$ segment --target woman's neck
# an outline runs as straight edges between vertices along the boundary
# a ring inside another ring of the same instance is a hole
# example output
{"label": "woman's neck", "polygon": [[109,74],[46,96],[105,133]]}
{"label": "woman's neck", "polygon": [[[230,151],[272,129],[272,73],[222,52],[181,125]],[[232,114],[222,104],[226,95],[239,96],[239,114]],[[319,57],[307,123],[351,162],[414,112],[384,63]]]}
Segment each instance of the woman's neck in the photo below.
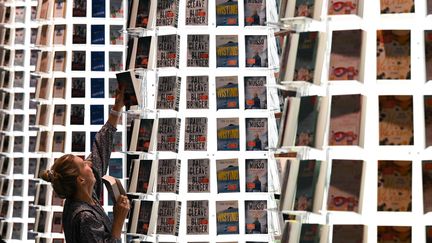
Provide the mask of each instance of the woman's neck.
{"label": "woman's neck", "polygon": [[78,189],[75,195],[74,199],[80,201],[87,202],[89,204],[94,205],[95,203],[92,197],[92,192],[88,191],[90,190]]}

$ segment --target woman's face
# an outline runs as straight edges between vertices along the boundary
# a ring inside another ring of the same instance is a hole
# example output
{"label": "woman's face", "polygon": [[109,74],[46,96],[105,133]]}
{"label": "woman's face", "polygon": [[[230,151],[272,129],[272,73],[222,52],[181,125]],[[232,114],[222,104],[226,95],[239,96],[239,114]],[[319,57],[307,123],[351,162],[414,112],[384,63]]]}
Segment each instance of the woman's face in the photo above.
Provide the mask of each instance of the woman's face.
{"label": "woman's face", "polygon": [[80,169],[80,178],[81,176],[84,180],[84,183],[87,185],[92,186],[94,185],[96,180],[92,169],[92,162],[90,161],[84,160],[81,158],[77,156],[75,156],[74,160],[78,165]]}

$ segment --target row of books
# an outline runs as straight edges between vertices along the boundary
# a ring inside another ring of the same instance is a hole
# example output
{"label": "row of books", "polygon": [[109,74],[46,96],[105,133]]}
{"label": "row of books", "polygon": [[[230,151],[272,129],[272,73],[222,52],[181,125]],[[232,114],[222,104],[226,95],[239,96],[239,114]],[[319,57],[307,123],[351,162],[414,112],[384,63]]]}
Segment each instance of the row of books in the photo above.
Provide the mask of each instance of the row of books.
{"label": "row of books", "polygon": [[[197,0],[189,1],[183,5],[179,0],[175,1],[165,1],[161,2],[153,0],[134,0],[130,2],[127,27],[130,29],[140,28],[151,29],[158,27],[169,26],[174,27],[178,27],[179,6],[185,6],[185,26],[209,26],[209,0]],[[241,11],[237,0],[218,0],[214,2],[215,6],[215,16],[216,26],[239,26],[239,18],[244,18],[244,26],[261,26],[266,25],[268,8],[265,0],[243,0],[243,16],[240,15]]]}
{"label": "row of books", "polygon": [[[32,232],[28,231],[28,232],[24,231],[24,227],[27,223],[27,229],[33,229],[34,225],[34,223],[13,222],[9,221],[4,221],[4,220],[0,222],[0,236],[5,240],[21,240],[25,239],[29,240],[34,240],[35,236]],[[53,242],[60,243],[64,243],[64,241],[45,241],[45,242],[46,243],[50,242],[55,243]],[[27,235],[26,239],[24,235]],[[40,242],[44,242],[44,241],[38,241]]]}
{"label": "row of books", "polygon": [[[180,43],[181,39],[179,35],[174,34],[170,35],[160,35],[156,37],[148,36],[128,39],[128,50],[126,64],[126,69],[135,69],[139,68],[148,69],[173,67],[178,69],[180,58]],[[245,58],[244,63],[245,67],[256,67],[260,68],[269,66],[268,47],[267,35],[247,35],[244,37],[245,53]],[[187,67],[209,67],[210,49],[210,35],[204,34],[200,35],[187,35],[187,52],[185,57]],[[239,67],[239,40],[238,35],[216,35],[216,67]]]}

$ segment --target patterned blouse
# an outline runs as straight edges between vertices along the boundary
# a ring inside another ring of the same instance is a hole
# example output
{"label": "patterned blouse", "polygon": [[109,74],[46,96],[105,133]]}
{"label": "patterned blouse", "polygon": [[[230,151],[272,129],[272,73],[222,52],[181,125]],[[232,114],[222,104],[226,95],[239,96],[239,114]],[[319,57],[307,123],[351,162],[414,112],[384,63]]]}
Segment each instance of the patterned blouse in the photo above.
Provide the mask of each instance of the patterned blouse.
{"label": "patterned blouse", "polygon": [[[113,238],[111,233],[112,229],[112,223],[100,204],[91,205],[86,202],[74,200],[75,199],[66,199],[63,211],[63,224],[66,243],[108,243],[121,242]],[[92,169],[96,179],[96,181],[92,196],[97,201],[99,201],[99,196],[102,189],[102,182],[101,177],[106,174],[113,145],[113,134],[117,129],[107,122],[105,124],[96,135],[95,140],[92,146],[92,153],[85,159],[92,161],[93,165]]]}

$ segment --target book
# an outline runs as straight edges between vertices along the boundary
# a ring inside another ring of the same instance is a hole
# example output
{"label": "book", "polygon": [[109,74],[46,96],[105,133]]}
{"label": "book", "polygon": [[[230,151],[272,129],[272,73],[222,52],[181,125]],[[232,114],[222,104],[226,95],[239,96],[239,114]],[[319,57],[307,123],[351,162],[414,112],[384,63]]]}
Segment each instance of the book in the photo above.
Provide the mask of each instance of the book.
{"label": "book", "polygon": [[47,20],[52,17],[51,16],[52,12],[51,12],[53,8],[52,7],[52,3],[53,5],[54,1],[48,0],[38,0],[38,4],[37,11],[36,19],[43,19]]}
{"label": "book", "polygon": [[70,113],[70,125],[84,125],[84,109],[85,111],[84,105],[75,104],[71,104]]}
{"label": "book", "polygon": [[54,131],[53,135],[52,148],[52,152],[64,152],[66,137],[66,132]]}
{"label": "book", "polygon": [[268,190],[268,163],[267,159],[246,159],[245,163],[246,187],[245,185],[246,190],[244,191],[249,192],[267,192]]}
{"label": "book", "polygon": [[132,202],[131,213],[129,214],[128,227],[127,233],[144,234],[142,235],[152,234],[154,231],[156,221],[157,213],[157,203],[152,201],[138,200],[133,200]]}
{"label": "book", "polygon": [[153,67],[154,57],[154,47],[155,43],[153,43],[155,39],[150,36],[144,36],[146,37],[131,38],[128,42],[128,50],[126,62],[126,66],[130,69],[139,68],[150,69]]}
{"label": "book", "polygon": [[104,98],[104,78],[91,78],[90,80],[91,98]]}
{"label": "book", "polygon": [[[111,158],[109,162],[109,167],[108,165],[109,173],[107,173],[111,176],[118,178],[123,178],[123,167],[122,162],[123,164],[123,159],[121,158]],[[121,132],[116,132],[114,136],[118,134],[121,135]]]}
{"label": "book", "polygon": [[50,138],[51,136],[50,131],[39,131],[37,135],[36,152],[49,152],[51,147],[50,146],[50,142],[51,142]]}
{"label": "book", "polygon": [[186,207],[186,234],[191,235],[209,235],[209,200],[199,200],[189,201],[188,199]]}
{"label": "book", "polygon": [[108,193],[110,197],[113,202],[116,202],[120,195],[126,195],[126,192],[121,182],[118,178],[113,177],[109,175],[105,175],[101,177],[104,184],[107,189]]}
{"label": "book", "polygon": [[218,235],[229,234],[239,234],[239,218],[238,201],[216,201],[216,226],[217,230],[216,234]]}
{"label": "book", "polygon": [[386,14],[405,13],[414,13],[415,11],[415,7],[414,0],[397,0],[399,1],[391,0],[380,0],[380,8],[381,14]]}
{"label": "book", "polygon": [[[310,18],[319,19],[321,16],[322,2],[324,1],[316,0],[297,0],[295,1],[290,1],[286,4],[286,8],[282,9],[281,8],[281,13],[284,18],[290,18],[294,17],[299,18]],[[285,2],[284,4],[280,4],[285,7]]]}
{"label": "book", "polygon": [[377,210],[380,211],[391,211],[410,212],[412,209],[412,161],[390,161],[378,160],[378,187]]}
{"label": "book", "polygon": [[170,109],[178,111],[179,107],[180,95],[180,91],[181,77],[177,76],[165,76],[163,77],[159,77],[158,81],[157,90],[157,94],[156,109]]}
{"label": "book", "polygon": [[[23,131],[24,125],[24,115],[19,114],[15,114],[14,116],[13,131]],[[5,118],[9,119],[9,115],[7,114],[5,114]],[[5,124],[8,125],[8,121],[5,121]],[[8,126],[4,126],[5,128]]]}
{"label": "book", "polygon": [[43,126],[48,126],[50,121],[51,108],[53,108],[49,105],[45,104],[39,104],[37,110],[37,116],[36,125]]}
{"label": "book", "polygon": [[25,29],[23,28],[17,28],[15,31],[15,35],[14,42],[16,45],[23,44],[24,44],[25,33]]}
{"label": "book", "polygon": [[126,110],[133,109],[141,104],[141,84],[139,80],[138,81],[135,75],[135,71],[130,70],[125,72],[116,73],[117,83],[118,81],[118,86],[120,89],[124,86],[124,92],[123,96],[124,98],[124,102]]}
{"label": "book", "polygon": [[105,43],[105,25],[91,25],[91,44],[99,44],[104,45]]}
{"label": "book", "polygon": [[185,120],[185,127],[184,148],[185,151],[207,151],[207,117],[186,117]]}
{"label": "book", "polygon": [[123,8],[123,1],[121,0],[110,0],[110,17],[113,18],[123,18],[124,9]]}
{"label": "book", "polygon": [[15,153],[23,153],[24,147],[24,137],[22,136],[14,136],[13,151]]}
{"label": "book", "polygon": [[13,205],[12,216],[14,218],[18,218],[22,217],[23,211],[23,201],[13,201]]}
{"label": "book", "polygon": [[331,101],[330,124],[329,134],[329,138],[328,145],[360,145],[361,128],[362,114],[362,96],[358,94],[353,95],[338,95],[332,96]]}
{"label": "book", "polygon": [[239,65],[239,55],[238,36],[236,35],[216,35],[216,67],[238,67]]}
{"label": "book", "polygon": [[104,112],[104,105],[90,105],[90,125],[102,125],[105,123]]}
{"label": "book", "polygon": [[[157,58],[156,63],[158,68],[164,68],[169,67],[178,68],[179,66],[179,52],[180,36],[175,34],[170,34],[172,35],[163,35],[157,36]],[[163,1],[167,1],[169,0],[165,0]]]}
{"label": "book", "polygon": [[360,160],[332,160],[331,174],[327,200],[327,209],[337,211],[347,211],[360,212],[359,205],[361,188],[363,173],[363,166],[364,162]]}
{"label": "book", "polygon": [[72,16],[75,17],[86,17],[87,1],[85,0],[73,0],[73,5]]}
{"label": "book", "polygon": [[84,24],[75,24],[73,25],[72,42],[74,44],[86,44],[87,28],[88,27]]}
{"label": "book", "polygon": [[422,174],[423,204],[423,210],[424,214],[425,214],[432,211],[432,197],[431,199],[432,191],[432,161],[426,160],[428,161],[422,161]]}
{"label": "book", "polygon": [[65,45],[66,37],[66,25],[56,25],[54,26],[53,37],[53,44],[56,45]]}
{"label": "book", "polygon": [[85,71],[86,67],[86,56],[85,51],[72,51],[72,60],[71,67],[72,71]]}
{"label": "book", "polygon": [[78,132],[72,132],[71,137],[72,144],[71,147],[71,151],[74,152],[85,152],[85,146],[86,136],[85,132],[80,132],[76,131]]}
{"label": "book", "polygon": [[66,0],[56,0],[54,1],[53,16],[55,18],[65,18],[66,16]]}
{"label": "book", "polygon": [[392,242],[408,243],[411,242],[411,227],[409,226],[379,226],[381,225],[377,226],[377,242],[381,243]]}
{"label": "book", "polygon": [[160,200],[158,204],[157,224],[156,227],[156,234],[164,234],[178,236],[179,232],[180,217],[181,205],[181,201],[167,200]]}
{"label": "book", "polygon": [[[193,193],[210,192],[210,160],[208,159],[188,159],[188,188],[187,192],[189,193]],[[189,233],[189,228],[188,231]],[[208,233],[208,228],[207,231]]]}
{"label": "book", "polygon": [[245,66],[248,67],[268,67],[268,55],[267,36],[265,35],[245,35],[245,47],[246,53]]}
{"label": "book", "polygon": [[101,51],[91,51],[91,71],[105,71],[105,52]]}
{"label": "book", "polygon": [[62,227],[62,212],[53,212],[51,222],[52,220],[51,231],[53,233],[61,233],[63,232]]}
{"label": "book", "polygon": [[[24,72],[22,71],[15,71],[13,74],[13,87],[16,88],[23,88],[24,86]],[[5,79],[6,79],[9,77],[10,80],[10,76],[7,76],[7,72],[6,75]],[[7,83],[7,79],[5,82]]]}
{"label": "book", "polygon": [[186,109],[209,109],[209,76],[186,76]]}
{"label": "book", "polygon": [[106,4],[105,0],[92,0],[92,17],[95,18],[104,18],[106,17],[105,8],[106,8],[105,5]]}
{"label": "book", "polygon": [[181,161],[176,159],[161,159],[158,161],[157,188],[157,192],[168,193],[174,193],[178,194],[179,190],[180,176],[180,171]]}
{"label": "book", "polygon": [[66,51],[57,51],[54,53],[54,57],[53,70],[54,71],[64,72],[65,71],[66,63]]}
{"label": "book", "polygon": [[180,118],[159,118],[157,133],[157,151],[169,151],[177,153],[178,151],[179,140],[180,124],[181,121]]}
{"label": "book", "polygon": [[245,101],[245,109],[267,109],[267,93],[266,80],[266,76],[245,76],[244,79]]}
{"label": "book", "polygon": [[426,242],[428,243],[432,242],[432,226],[428,225],[426,227]]}
{"label": "book", "polygon": [[297,124],[297,128],[295,142],[295,146],[309,146],[313,147],[316,143],[315,138],[316,140],[316,129],[318,113],[318,109],[319,97],[315,96],[308,96],[306,97],[302,97],[300,101],[300,107],[298,113]]}
{"label": "book", "polygon": [[[425,30],[424,33],[425,57],[426,77],[426,81],[428,81],[432,80],[432,30]],[[432,1],[431,3],[430,3],[432,8]],[[429,3],[430,1],[428,1],[428,5]]]}
{"label": "book", "polygon": [[239,176],[240,178],[238,159],[223,159],[219,160],[216,160],[217,178],[217,183],[218,193],[240,192],[240,187]]}
{"label": "book", "polygon": [[314,83],[315,77],[315,72],[317,52],[318,46],[319,36],[318,32],[303,32],[299,34],[299,39],[298,43],[295,63],[295,67],[293,81],[305,81],[310,83]]}
{"label": "book", "polygon": [[411,78],[411,50],[410,45],[411,41],[410,34],[410,30],[377,30],[377,79],[402,79],[402,80]]}
{"label": "book", "polygon": [[218,151],[229,150],[234,151],[238,151],[240,150],[239,127],[239,119],[237,118],[217,118],[217,149]]}
{"label": "book", "polygon": [[109,71],[119,71],[123,70],[123,62],[122,60],[123,52],[109,52]]}
{"label": "book", "polygon": [[239,96],[238,77],[236,76],[218,76],[220,77],[215,77],[216,87],[217,110],[222,109],[238,109],[239,107]]}
{"label": "book", "polygon": [[128,193],[141,193],[148,194],[152,193],[154,188],[157,170],[157,161],[140,159],[134,159],[131,166],[130,173],[128,189]]}
{"label": "book", "polygon": [[342,243],[346,242],[347,239],[350,239],[352,243],[363,243],[363,237],[365,228],[364,225],[333,225],[332,236],[333,234],[333,243]]}
{"label": "book", "polygon": [[122,31],[122,25],[110,25],[110,44],[113,45],[123,45],[124,41],[124,37]]}
{"label": "book", "polygon": [[239,16],[238,9],[238,1],[236,0],[216,0],[216,26],[238,26],[238,14]]}
{"label": "book", "polygon": [[14,63],[15,66],[24,66],[24,50],[15,50]]}
{"label": "book", "polygon": [[246,118],[246,151],[263,151],[268,150],[268,122],[267,118]]}
{"label": "book", "polygon": [[327,229],[328,229],[326,225],[312,224],[307,224],[303,223],[302,225],[301,223],[301,228],[299,236],[299,242],[311,243],[314,242],[326,242],[327,234]]}
{"label": "book", "polygon": [[134,119],[131,125],[131,134],[127,133],[128,143],[128,151],[137,151],[148,152],[153,150],[154,139],[156,136],[155,132],[156,128],[155,129],[156,124],[154,119]]}
{"label": "book", "polygon": [[131,2],[130,0],[130,5],[127,23],[127,27],[130,28],[149,28],[153,26],[155,17],[154,16],[156,13],[156,2],[151,0],[132,0]]}
{"label": "book", "polygon": [[414,138],[413,115],[413,97],[408,95],[393,95],[389,96],[379,96],[379,145],[413,145]]}
{"label": "book", "polygon": [[71,81],[71,97],[74,98],[84,98],[85,96],[85,78],[72,78]]}
{"label": "book", "polygon": [[15,23],[24,23],[25,19],[25,7],[17,7],[19,6],[15,7]]}
{"label": "book", "polygon": [[354,30],[348,30],[332,31],[332,40],[330,58],[329,80],[356,80],[360,81],[360,71],[362,68],[362,58],[363,36],[364,35],[363,30],[358,29]]}
{"label": "book", "polygon": [[263,200],[245,200],[245,234],[268,234],[267,201]]}
{"label": "book", "polygon": [[[187,38],[187,66],[190,67],[209,67],[209,35],[188,35]],[[200,2],[204,1],[207,2],[207,0],[195,0],[195,2]],[[194,11],[196,10],[192,10],[190,11]]]}
{"label": "book", "polygon": [[360,1],[358,0],[332,0],[328,2],[328,15],[347,15],[351,14],[355,15],[359,15],[359,5]]}
{"label": "book", "polygon": [[266,17],[266,10],[267,12],[266,5],[266,1],[264,0],[244,0],[244,22],[245,26],[263,26],[265,25],[267,20]]}
{"label": "book", "polygon": [[24,107],[24,93],[16,93],[15,92],[14,97],[13,109],[18,110],[22,110]]}
{"label": "book", "polygon": [[168,26],[177,27],[178,22],[179,2],[178,0],[158,0],[157,2],[156,15],[156,26]]}
{"label": "book", "polygon": [[208,0],[193,0],[187,2],[185,10],[185,24],[186,26],[190,25],[207,26],[208,24]]}

